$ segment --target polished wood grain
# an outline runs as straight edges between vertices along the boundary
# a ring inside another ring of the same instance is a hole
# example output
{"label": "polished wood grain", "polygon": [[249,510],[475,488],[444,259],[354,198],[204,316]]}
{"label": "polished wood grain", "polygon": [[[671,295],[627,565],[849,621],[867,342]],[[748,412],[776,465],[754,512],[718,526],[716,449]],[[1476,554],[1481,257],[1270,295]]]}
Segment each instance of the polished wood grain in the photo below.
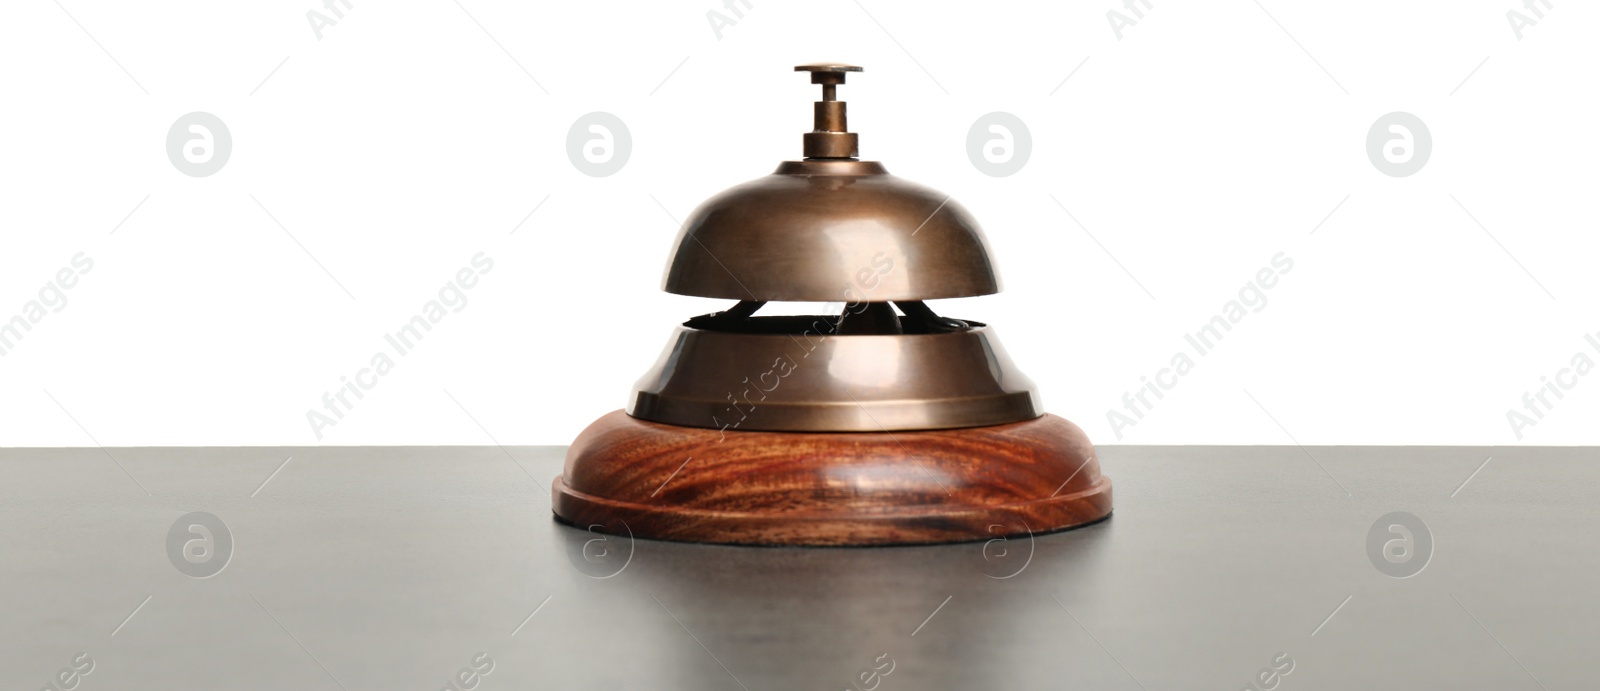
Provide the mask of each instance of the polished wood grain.
{"label": "polished wood grain", "polygon": [[593,423],[570,445],[563,474],[552,485],[553,509],[559,520],[594,531],[678,541],[768,545],[875,545],[953,542],[1056,531],[1100,520],[1111,514],[1111,481],[1101,474],[1093,447],[1079,426],[1053,415],[1013,424],[959,429],[885,433],[799,433],[738,431],[680,427],[638,420],[616,410]]}

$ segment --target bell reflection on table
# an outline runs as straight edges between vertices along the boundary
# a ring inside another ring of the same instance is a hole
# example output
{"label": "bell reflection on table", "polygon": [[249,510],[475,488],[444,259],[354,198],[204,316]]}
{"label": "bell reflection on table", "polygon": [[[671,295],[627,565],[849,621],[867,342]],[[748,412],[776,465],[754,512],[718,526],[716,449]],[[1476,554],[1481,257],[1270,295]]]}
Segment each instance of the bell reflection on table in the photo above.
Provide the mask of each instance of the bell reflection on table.
{"label": "bell reflection on table", "polygon": [[[1113,531],[1100,529],[1051,535],[1020,535],[973,543],[868,550],[744,549],[613,537],[603,548],[616,563],[588,570],[616,576],[608,579],[572,574],[562,586],[579,603],[604,598],[616,618],[600,631],[572,631],[565,635],[590,637],[581,647],[628,651],[627,664],[648,671],[662,688],[705,688],[707,678],[720,678],[728,688],[739,689],[685,631],[693,632],[749,689],[761,688],[771,680],[792,680],[785,688],[867,689],[878,667],[891,671],[880,688],[1032,688],[1027,670],[1036,665],[1040,631],[1068,638],[1075,630],[1071,618],[1039,589],[1053,591],[1069,606],[1107,581],[1114,566],[1106,549]],[[576,530],[562,530],[570,554],[597,536]],[[1094,660],[1099,651],[1084,639],[1070,653]],[[770,624],[755,631],[757,621]]]}

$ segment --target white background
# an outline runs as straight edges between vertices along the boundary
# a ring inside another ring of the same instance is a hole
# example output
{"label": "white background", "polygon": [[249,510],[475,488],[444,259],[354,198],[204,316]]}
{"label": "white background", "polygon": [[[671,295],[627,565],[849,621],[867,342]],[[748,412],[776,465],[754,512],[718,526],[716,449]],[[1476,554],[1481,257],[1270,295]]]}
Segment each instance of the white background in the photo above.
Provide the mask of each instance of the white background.
{"label": "white background", "polygon": [[[754,2],[718,39],[702,2],[521,3],[490,0],[358,1],[318,39],[305,16],[322,2],[150,3],[31,0],[9,3],[0,34],[5,162],[0,222],[0,319],[11,319],[79,251],[95,261],[60,312],[51,312],[0,360],[0,445],[561,444],[624,400],[678,321],[726,304],[662,294],[658,282],[673,238],[680,220],[703,198],[797,156],[817,89],[791,66],[826,59],[865,65],[842,89],[864,157],[955,196],[984,223],[1007,286],[1004,294],[934,305],[946,314],[994,323],[1016,362],[1039,384],[1049,410],[1080,423],[1098,443],[1118,442],[1106,417],[1279,251],[1295,260],[1261,312],[1250,314],[1120,441],[1130,443],[1367,444],[1600,444],[1600,376],[1586,376],[1518,440],[1505,416],[1580,351],[1600,360],[1583,335],[1598,332],[1595,6],[1559,0],[1518,40],[1505,15],[1521,2],[1303,3],[1275,0],[1156,4],[1118,39],[1105,16],[1121,2],[1022,3]],[[495,260],[461,312],[450,314],[319,442],[305,418],[478,252]],[[232,131],[232,159],[210,178],[180,175],[163,151],[168,127],[191,110],[216,114]],[[1033,136],[1031,161],[1014,177],[989,178],[966,159],[967,128],[991,110],[1017,114]],[[632,158],[616,176],[589,178],[565,156],[567,128],[591,110],[617,114],[633,134]],[[1432,159],[1410,178],[1381,175],[1365,154],[1368,127],[1392,110],[1417,114],[1433,133]]]}

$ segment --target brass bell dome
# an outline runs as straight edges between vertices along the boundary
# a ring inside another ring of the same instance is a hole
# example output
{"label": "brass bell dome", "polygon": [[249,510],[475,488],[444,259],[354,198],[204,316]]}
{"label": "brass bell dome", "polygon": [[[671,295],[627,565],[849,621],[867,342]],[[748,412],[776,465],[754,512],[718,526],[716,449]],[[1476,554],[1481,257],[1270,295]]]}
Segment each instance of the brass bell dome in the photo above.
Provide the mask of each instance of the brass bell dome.
{"label": "brass bell dome", "polygon": [[[891,175],[876,161],[814,160],[784,162],[773,174],[729,189],[709,199],[693,212],[680,234],[662,288],[674,294],[743,300],[816,302],[918,300],[988,295],[1000,291],[1000,282],[977,221],[949,196]],[[871,280],[875,264],[893,263],[895,270]],[[864,268],[871,286],[861,285]]]}
{"label": "brass bell dome", "polygon": [[[950,196],[894,176],[880,163],[855,160],[857,135],[847,131],[845,102],[835,100],[835,86],[860,67],[832,64],[802,65],[795,70],[812,72],[812,82],[824,85],[824,100],[815,103],[815,131],[805,135],[805,160],[784,162],[772,174],[727,190],[702,203],[690,216],[679,235],[664,278],[663,289],[674,294],[753,301],[872,302],[968,297],[998,293],[1000,282],[978,222]],[[878,276],[877,267],[887,264],[895,268]]]}

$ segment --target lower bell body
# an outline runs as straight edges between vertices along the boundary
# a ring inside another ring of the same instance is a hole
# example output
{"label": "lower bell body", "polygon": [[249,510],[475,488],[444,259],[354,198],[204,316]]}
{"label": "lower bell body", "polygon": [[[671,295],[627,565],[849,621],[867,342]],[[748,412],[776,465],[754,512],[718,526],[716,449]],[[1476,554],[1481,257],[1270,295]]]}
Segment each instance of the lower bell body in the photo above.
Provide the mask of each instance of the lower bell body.
{"label": "lower bell body", "polygon": [[592,531],[674,541],[761,545],[824,545],[857,546],[961,542],[1057,531],[1100,521],[1112,513],[1111,480],[1101,474],[1094,448],[1078,425],[1041,411],[1032,382],[1017,372],[989,328],[980,324],[954,332],[808,337],[799,325],[770,320],[759,327],[770,333],[738,333],[682,327],[653,370],[641,379],[629,410],[608,413],[585,429],[569,448],[563,475],[552,484],[553,510],[559,520]]}

